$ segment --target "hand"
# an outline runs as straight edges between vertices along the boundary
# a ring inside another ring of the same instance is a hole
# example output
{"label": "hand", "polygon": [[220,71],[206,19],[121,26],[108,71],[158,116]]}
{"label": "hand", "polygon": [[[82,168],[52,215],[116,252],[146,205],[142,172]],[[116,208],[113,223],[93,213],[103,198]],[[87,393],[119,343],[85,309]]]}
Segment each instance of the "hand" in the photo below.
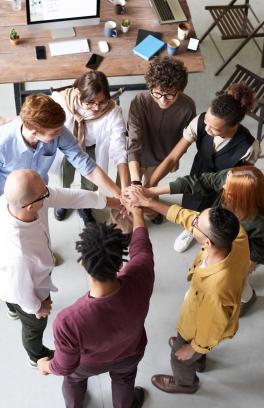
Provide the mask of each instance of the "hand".
{"label": "hand", "polygon": [[195,351],[191,346],[190,344],[184,344],[175,354],[175,355],[178,359],[183,361],[191,359]]}
{"label": "hand", "polygon": [[50,313],[52,308],[52,301],[51,299],[47,299],[41,302],[41,306],[37,313],[35,314],[37,319],[43,318],[47,317]]}
{"label": "hand", "polygon": [[126,202],[127,204],[131,206],[142,207],[147,207],[149,206],[150,198],[149,198],[145,195],[144,188],[141,187],[143,186],[131,186],[126,189],[126,190],[123,196],[123,198]]}
{"label": "hand", "polygon": [[250,264],[248,273],[251,274],[256,270],[257,264],[256,262],[252,261],[250,261]]}
{"label": "hand", "polygon": [[47,357],[43,357],[37,361],[37,366],[40,372],[44,375],[49,375],[51,372],[49,368],[49,358]]}

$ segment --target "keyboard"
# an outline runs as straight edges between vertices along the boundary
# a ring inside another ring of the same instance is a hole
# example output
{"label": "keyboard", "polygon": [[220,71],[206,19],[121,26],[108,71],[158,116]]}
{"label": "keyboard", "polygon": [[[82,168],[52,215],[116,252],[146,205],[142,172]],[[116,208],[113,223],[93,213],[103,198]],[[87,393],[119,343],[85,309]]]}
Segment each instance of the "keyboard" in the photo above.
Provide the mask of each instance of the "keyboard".
{"label": "keyboard", "polygon": [[71,54],[86,52],[90,52],[89,45],[87,39],[75,39],[73,40],[61,41],[49,43],[49,45],[51,56],[55,56]]}
{"label": "keyboard", "polygon": [[150,4],[153,8],[157,15],[160,24],[174,23],[176,22],[187,21],[187,19],[178,0],[149,0]]}

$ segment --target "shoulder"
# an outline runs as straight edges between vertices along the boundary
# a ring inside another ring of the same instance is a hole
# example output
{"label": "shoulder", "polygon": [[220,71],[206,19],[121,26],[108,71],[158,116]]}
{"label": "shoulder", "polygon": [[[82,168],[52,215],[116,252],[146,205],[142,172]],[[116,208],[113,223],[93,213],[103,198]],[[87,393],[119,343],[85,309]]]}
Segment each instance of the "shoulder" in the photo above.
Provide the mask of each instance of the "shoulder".
{"label": "shoulder", "polygon": [[148,90],[139,93],[133,98],[132,103],[136,105],[138,104],[139,105],[144,104],[152,100],[152,98]]}
{"label": "shoulder", "polygon": [[179,95],[179,100],[181,104],[185,107],[192,109],[195,109],[196,107],[194,100],[189,96],[183,93]]}
{"label": "shoulder", "polygon": [[10,122],[4,124],[0,126],[0,136],[1,134],[0,143],[2,144],[8,142],[10,142],[15,139],[14,138],[19,130],[22,124],[20,118],[16,118]]}

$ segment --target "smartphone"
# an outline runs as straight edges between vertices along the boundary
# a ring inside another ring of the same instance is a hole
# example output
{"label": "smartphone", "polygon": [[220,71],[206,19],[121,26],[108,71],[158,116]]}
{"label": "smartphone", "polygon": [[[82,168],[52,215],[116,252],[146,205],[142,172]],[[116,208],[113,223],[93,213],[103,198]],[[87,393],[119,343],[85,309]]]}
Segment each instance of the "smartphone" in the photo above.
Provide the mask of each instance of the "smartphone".
{"label": "smartphone", "polygon": [[37,46],[35,47],[36,53],[36,58],[39,59],[46,59],[46,50],[45,46]]}
{"label": "smartphone", "polygon": [[85,66],[88,68],[93,69],[97,69],[97,68],[102,61],[104,57],[100,55],[96,54],[92,54],[88,61],[87,62]]}

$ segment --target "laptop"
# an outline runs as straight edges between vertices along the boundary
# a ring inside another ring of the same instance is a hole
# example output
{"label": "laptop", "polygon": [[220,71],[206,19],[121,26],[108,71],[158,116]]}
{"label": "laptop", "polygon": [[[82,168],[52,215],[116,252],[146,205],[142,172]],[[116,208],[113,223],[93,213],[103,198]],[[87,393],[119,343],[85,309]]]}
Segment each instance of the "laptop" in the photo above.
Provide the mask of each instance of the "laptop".
{"label": "laptop", "polygon": [[178,22],[187,21],[187,19],[178,0],[149,0],[150,4],[153,8],[157,15],[160,24],[165,24]]}

